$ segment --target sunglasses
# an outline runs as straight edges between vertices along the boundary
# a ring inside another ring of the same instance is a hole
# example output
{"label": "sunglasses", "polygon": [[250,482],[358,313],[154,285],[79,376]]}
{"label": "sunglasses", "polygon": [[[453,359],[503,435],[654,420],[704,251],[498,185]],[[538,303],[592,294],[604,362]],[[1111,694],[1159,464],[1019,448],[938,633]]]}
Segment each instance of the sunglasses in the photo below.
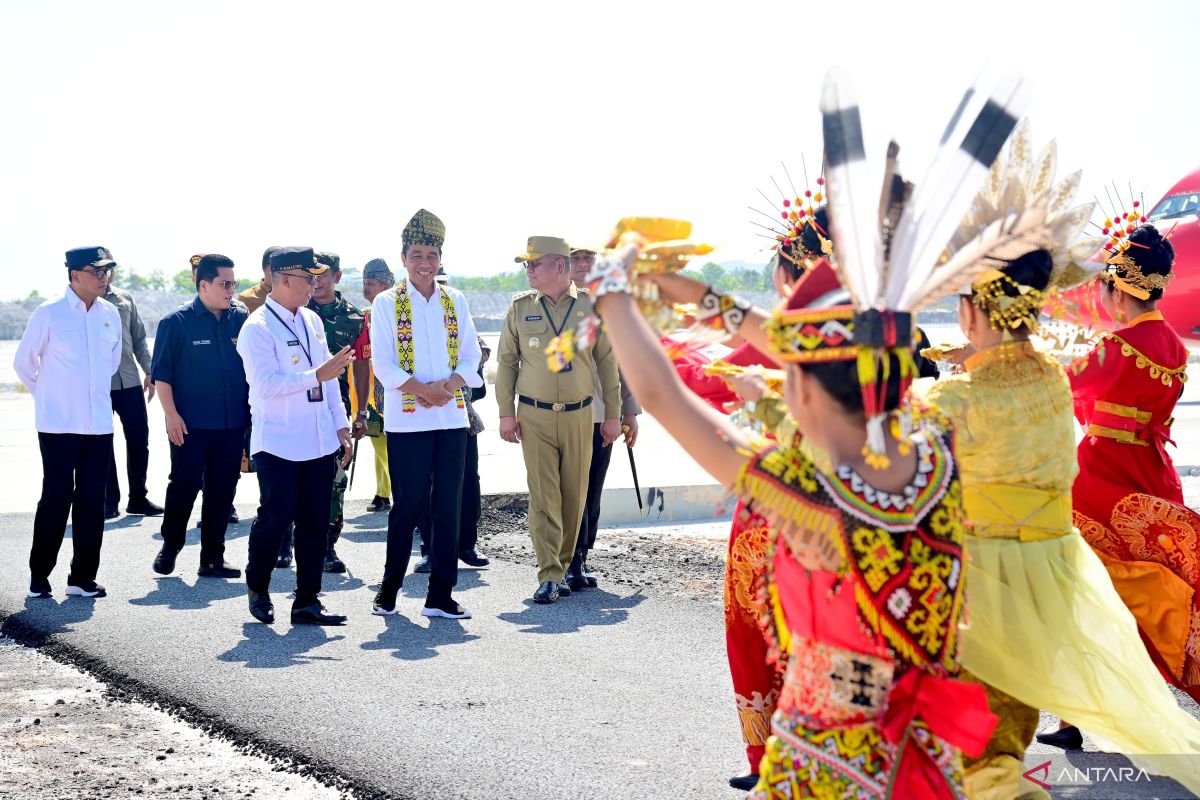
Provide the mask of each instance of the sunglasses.
{"label": "sunglasses", "polygon": [[204,281],[218,287],[224,290],[228,291],[236,288],[237,283],[236,280],[214,280],[210,281]]}
{"label": "sunglasses", "polygon": [[106,267],[88,267],[81,270],[90,274],[99,279],[105,279],[113,273],[115,267],[110,266]]}

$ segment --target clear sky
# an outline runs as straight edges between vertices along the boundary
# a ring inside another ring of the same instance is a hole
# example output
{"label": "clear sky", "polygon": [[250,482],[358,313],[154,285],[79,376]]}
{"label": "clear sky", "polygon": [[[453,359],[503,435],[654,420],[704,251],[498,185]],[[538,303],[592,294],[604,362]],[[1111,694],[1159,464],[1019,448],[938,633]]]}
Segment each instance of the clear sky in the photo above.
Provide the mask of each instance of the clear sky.
{"label": "clear sky", "polygon": [[1200,161],[1200,109],[1196,62],[1200,3],[1008,1],[991,3],[721,2],[379,2],[51,2],[7,1],[0,6],[0,241],[6,266],[0,298],[55,291],[63,283],[63,251],[75,245],[107,245],[126,269],[177,272],[194,252],[222,252],[236,260],[240,277],[257,275],[262,250],[270,244],[304,244],[339,252],[350,267],[382,255],[399,270],[400,230],[417,207],[428,207],[447,222],[446,265],[450,272],[485,274],[508,270],[531,233],[599,241],[624,214],[692,218],[697,236],[720,246],[714,259],[766,261],[747,209],[785,161],[798,181],[802,153],[812,171],[820,159],[818,92],[828,65],[845,65],[858,81],[868,145],[881,154],[888,136],[899,137],[906,174],[918,178],[960,93],[986,63],[989,74],[1017,68],[1036,82],[1032,119],[1035,145],[1058,138],[1061,175],[1082,167],[1088,195],[1110,180],[1144,190],[1149,204]]}

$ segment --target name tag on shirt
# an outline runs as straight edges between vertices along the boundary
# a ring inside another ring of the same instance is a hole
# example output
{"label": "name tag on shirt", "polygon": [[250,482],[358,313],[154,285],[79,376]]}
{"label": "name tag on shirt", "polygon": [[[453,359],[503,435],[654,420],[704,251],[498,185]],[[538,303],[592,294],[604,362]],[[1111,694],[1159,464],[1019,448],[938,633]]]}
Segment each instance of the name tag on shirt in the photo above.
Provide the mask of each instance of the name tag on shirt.
{"label": "name tag on shirt", "polygon": [[287,347],[288,346],[299,346],[300,343],[299,340],[290,340],[286,342]]}
{"label": "name tag on shirt", "polygon": [[207,339],[203,339],[199,340],[193,340],[192,343],[194,346],[205,345],[211,345],[211,340]]}
{"label": "name tag on shirt", "polygon": [[528,315],[523,318],[527,321],[540,321],[544,318],[540,315]]}

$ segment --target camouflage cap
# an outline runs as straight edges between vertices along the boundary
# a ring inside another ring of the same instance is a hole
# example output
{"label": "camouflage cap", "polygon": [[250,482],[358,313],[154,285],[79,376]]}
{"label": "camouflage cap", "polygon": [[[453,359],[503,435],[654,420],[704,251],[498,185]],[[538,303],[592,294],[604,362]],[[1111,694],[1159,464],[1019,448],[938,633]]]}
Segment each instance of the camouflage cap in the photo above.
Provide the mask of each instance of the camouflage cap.
{"label": "camouflage cap", "polygon": [[315,259],[318,263],[323,264],[328,267],[334,272],[340,272],[340,257],[338,254],[326,251],[319,251],[315,253]]}

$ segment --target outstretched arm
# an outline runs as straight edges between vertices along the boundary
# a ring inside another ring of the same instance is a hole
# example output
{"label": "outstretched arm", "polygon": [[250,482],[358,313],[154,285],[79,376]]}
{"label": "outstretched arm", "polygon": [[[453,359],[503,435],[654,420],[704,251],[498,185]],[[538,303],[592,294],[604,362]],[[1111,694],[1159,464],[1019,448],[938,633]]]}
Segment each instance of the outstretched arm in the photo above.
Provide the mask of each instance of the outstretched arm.
{"label": "outstretched arm", "polygon": [[747,457],[749,442],[747,434],[686,388],[660,346],[658,338],[642,317],[630,294],[610,293],[599,297],[596,307],[605,324],[609,340],[632,391],[647,412],[653,415],[699,464],[723,485],[732,488]]}
{"label": "outstretched arm", "polygon": [[[655,273],[641,276],[645,279],[653,281],[658,287],[661,295],[666,302],[677,304],[700,304],[709,287],[701,282],[678,273]],[[748,342],[756,349],[774,360],[764,326],[769,316],[768,312],[753,306],[746,314],[744,321],[734,335],[724,343],[734,347],[742,341]]]}

